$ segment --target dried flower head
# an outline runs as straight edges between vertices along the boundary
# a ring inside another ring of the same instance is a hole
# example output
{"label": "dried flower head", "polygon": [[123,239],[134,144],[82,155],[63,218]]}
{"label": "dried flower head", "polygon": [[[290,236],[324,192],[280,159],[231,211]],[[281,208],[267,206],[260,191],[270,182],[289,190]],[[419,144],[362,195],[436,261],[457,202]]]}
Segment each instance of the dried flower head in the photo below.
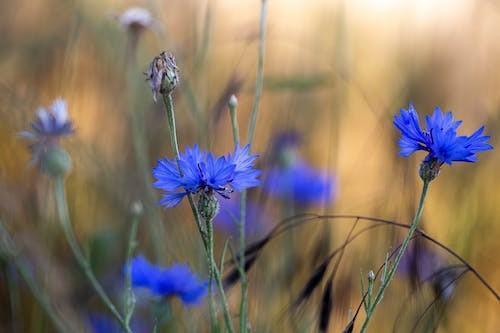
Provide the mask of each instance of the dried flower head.
{"label": "dried flower head", "polygon": [[157,94],[170,94],[177,86],[179,82],[179,73],[174,56],[170,53],[163,52],[154,58],[145,74],[146,75],[153,93],[153,98],[156,103],[157,100]]}
{"label": "dried flower head", "polygon": [[31,130],[27,131],[23,131],[19,133],[20,136],[31,141],[30,148],[32,155],[32,160],[34,164],[41,165],[46,156],[51,165],[52,162],[65,159],[60,159],[62,153],[59,147],[60,138],[74,134],[74,129],[72,123],[68,117],[67,104],[63,99],[59,98],[53,102],[51,106],[47,108],[43,107],[38,108],[35,121],[31,125]]}

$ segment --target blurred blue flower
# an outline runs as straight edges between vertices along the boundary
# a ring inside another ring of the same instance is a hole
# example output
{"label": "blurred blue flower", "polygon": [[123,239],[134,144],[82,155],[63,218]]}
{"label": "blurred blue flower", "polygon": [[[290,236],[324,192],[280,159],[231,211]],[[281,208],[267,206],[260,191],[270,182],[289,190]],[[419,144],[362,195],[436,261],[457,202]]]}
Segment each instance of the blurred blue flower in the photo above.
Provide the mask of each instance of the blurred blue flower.
{"label": "blurred blue flower", "polygon": [[264,190],[272,196],[286,200],[290,200],[299,204],[305,206],[331,201],[334,196],[334,180],[332,176],[326,172],[315,169],[298,155],[297,148],[301,141],[301,136],[296,130],[287,130],[276,135],[273,141],[271,153],[271,159],[274,166],[269,169],[264,184]]}
{"label": "blurred blue flower", "polygon": [[291,200],[305,206],[325,202],[330,202],[334,196],[334,180],[329,174],[315,169],[309,165],[303,160],[297,157],[293,164],[287,167],[276,167],[269,169],[264,188],[270,195],[287,200]]}
{"label": "blurred blue flower", "polygon": [[89,317],[89,323],[93,333],[122,333],[123,331],[119,323],[114,319],[102,314],[91,314]]}
{"label": "blurred blue flower", "polygon": [[463,121],[456,121],[451,112],[443,113],[439,108],[435,108],[434,113],[430,116],[426,115],[426,123],[427,129],[423,130],[420,126],[419,117],[414,107],[410,104],[408,109],[401,109],[400,114],[394,117],[394,125],[400,131],[402,136],[399,141],[400,151],[400,155],[406,157],[419,150],[427,151],[428,155],[425,159],[426,162],[437,161],[439,165],[446,163],[451,165],[454,162],[476,162],[477,158],[476,153],[489,150],[493,148],[488,142],[490,137],[482,135],[484,130],[484,126],[475,131],[471,136],[457,136],[457,130]]}
{"label": "blurred blue flower", "polygon": [[192,148],[187,147],[184,153],[181,153],[179,159],[162,159],[158,161],[158,165],[153,169],[153,175],[157,180],[154,184],[155,187],[167,192],[160,201],[160,204],[166,207],[171,207],[176,206],[189,192],[194,194],[202,191],[208,193],[215,192],[225,198],[229,198],[231,193],[235,190],[240,191],[261,184],[257,178],[261,171],[255,170],[253,164],[258,155],[250,155],[249,146],[241,147],[237,147],[233,154],[217,157],[211,153],[206,151],[201,151],[197,145]]}
{"label": "blurred blue flower", "polygon": [[59,144],[59,138],[70,135],[74,133],[74,129],[72,123],[69,118],[67,108],[67,103],[63,99],[59,98],[53,102],[49,108],[39,107],[36,113],[36,119],[31,125],[31,130],[27,131],[23,131],[19,133],[20,136],[33,142],[30,146],[33,156],[33,161],[38,162],[45,151]]}
{"label": "blurred blue flower", "polygon": [[[214,225],[219,230],[228,234],[237,235],[238,231],[238,224],[240,220],[240,195],[230,197],[230,199],[221,201],[220,210],[214,221]],[[264,212],[262,207],[247,199],[246,208],[246,212],[245,231],[248,236],[257,236],[265,231],[269,222],[265,213]]]}
{"label": "blurred blue flower", "polygon": [[152,293],[158,296],[169,297],[179,297],[185,305],[197,304],[207,293],[207,282],[200,279],[192,273],[187,265],[183,264],[174,264],[169,267],[162,267],[153,265],[146,260],[143,256],[137,256],[131,260],[131,279],[133,287],[141,287],[149,289]]}
{"label": "blurred blue flower", "polygon": [[415,242],[403,256],[397,271],[400,275],[409,278],[415,288],[418,288],[421,283],[429,282],[434,290],[436,295],[443,299],[449,299],[452,295],[456,285],[455,280],[458,275],[463,268],[459,266],[449,266],[444,259],[435,252],[431,250],[420,242]]}

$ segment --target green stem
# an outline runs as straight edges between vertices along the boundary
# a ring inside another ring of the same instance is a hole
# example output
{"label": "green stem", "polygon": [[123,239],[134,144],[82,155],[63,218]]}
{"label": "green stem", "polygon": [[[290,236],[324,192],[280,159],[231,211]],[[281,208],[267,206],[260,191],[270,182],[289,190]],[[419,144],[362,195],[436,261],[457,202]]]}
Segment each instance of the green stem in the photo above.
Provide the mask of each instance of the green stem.
{"label": "green stem", "polygon": [[1,221],[0,222],[0,254],[3,255],[4,253],[11,263],[13,263],[19,273],[25,281],[34,297],[41,307],[49,317],[53,325],[56,332],[61,333],[67,332],[68,330],[63,323],[56,312],[47,296],[41,287],[36,282],[30,270],[30,265],[24,261],[24,259],[18,254],[13,240]]}
{"label": "green stem", "polygon": [[[224,317],[226,326],[229,332],[233,333],[234,331],[224,290],[220,274],[216,265],[213,253],[213,232],[211,223],[206,223],[203,225],[198,211],[194,203],[193,197],[191,193],[188,193],[188,200],[205,249],[207,256],[207,261],[209,268],[209,272],[213,270],[213,275],[217,284],[222,301]],[[182,171],[179,165],[179,161],[180,155],[177,137],[174,106],[172,98],[170,94],[163,94],[163,100],[167,113],[167,117],[172,148],[177,158],[178,168],[182,176]]]}
{"label": "green stem", "polygon": [[393,278],[401,260],[414,234],[418,227],[419,221],[421,217],[423,210],[426,195],[427,195],[429,185],[429,181],[424,181],[418,207],[414,217],[407,235],[402,244],[398,252],[394,262],[389,271],[384,278],[375,298],[371,303],[366,314],[365,322],[364,320],[360,333],[364,333],[367,330],[369,322],[371,319],[375,309],[382,299],[385,291],[388,287]]}
{"label": "green stem", "polygon": [[94,289],[101,300],[120,323],[127,333],[131,333],[131,330],[127,326],[124,320],[92,272],[90,264],[83,254],[79,246],[71,225],[65,192],[64,181],[62,177],[57,177],[55,180],[55,197],[57,209],[61,225],[68,243],[75,258]]}
{"label": "green stem", "polygon": [[215,260],[214,253],[213,228],[213,221],[206,221],[207,230],[208,238],[207,251],[209,258],[209,271],[211,276],[210,280],[215,279],[219,292],[224,311],[223,311],[225,323],[227,328],[230,333],[234,333],[234,328],[231,319],[228,305],[223,286],[220,274]]}
{"label": "green stem", "polygon": [[[259,38],[258,59],[254,99],[250,119],[247,137],[248,144],[251,148],[254,139],[258,113],[259,109],[262,92],[264,77],[264,66],[265,44],[266,34],[267,12],[267,0],[261,0],[261,6],[259,26]],[[240,259],[239,263],[240,267],[241,289],[240,316],[240,333],[247,332],[248,294],[248,280],[245,271],[245,256],[243,255],[245,250],[245,234],[246,212],[246,204],[247,192],[243,191],[241,195],[240,208],[239,240],[240,248]],[[232,131],[235,138],[235,142],[239,141],[239,131]],[[235,116],[231,121],[237,121]],[[233,124],[234,129],[238,126]]]}
{"label": "green stem", "polygon": [[264,66],[265,44],[266,29],[267,15],[267,0],[261,0],[261,7],[259,29],[259,45],[258,56],[257,73],[256,80],[255,93],[251,115],[251,119],[249,124],[248,137],[248,144],[251,146],[253,142],[256,125],[257,118],[262,91],[264,76]]}
{"label": "green stem", "polygon": [[[240,332],[246,332],[247,328],[248,288],[248,281],[245,269],[245,258],[244,254],[246,245],[245,224],[246,224],[246,206],[247,192],[243,191],[240,198],[240,219],[238,220],[239,242],[239,263],[238,261],[241,286],[240,313]],[[235,148],[239,146],[239,126],[237,116],[237,104],[233,101],[228,104],[230,112],[233,137],[233,141]]]}
{"label": "green stem", "polygon": [[124,299],[125,313],[125,323],[128,329],[131,330],[130,323],[135,307],[136,300],[133,292],[131,280],[131,259],[135,248],[137,244],[136,238],[137,234],[138,225],[140,220],[140,212],[135,211],[137,212],[133,212],[132,222],[131,226],[129,239],[127,248],[126,261],[125,291]]}

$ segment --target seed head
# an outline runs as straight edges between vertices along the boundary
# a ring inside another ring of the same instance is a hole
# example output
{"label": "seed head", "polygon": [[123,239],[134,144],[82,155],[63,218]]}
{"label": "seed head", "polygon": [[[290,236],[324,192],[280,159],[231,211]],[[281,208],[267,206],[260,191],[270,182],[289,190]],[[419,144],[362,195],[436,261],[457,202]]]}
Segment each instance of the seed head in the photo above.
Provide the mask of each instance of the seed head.
{"label": "seed head", "polygon": [[179,82],[179,72],[174,57],[171,53],[163,52],[154,58],[145,74],[146,75],[153,93],[153,98],[156,103],[158,94],[165,94],[169,95],[177,86]]}

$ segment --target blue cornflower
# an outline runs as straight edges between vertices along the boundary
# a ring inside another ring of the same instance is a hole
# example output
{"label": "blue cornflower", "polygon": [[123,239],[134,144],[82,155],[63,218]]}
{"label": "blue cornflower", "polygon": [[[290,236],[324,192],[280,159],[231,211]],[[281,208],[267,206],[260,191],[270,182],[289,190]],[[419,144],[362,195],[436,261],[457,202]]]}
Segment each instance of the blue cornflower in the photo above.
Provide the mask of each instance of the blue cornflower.
{"label": "blue cornflower", "polygon": [[68,116],[67,107],[67,103],[62,99],[58,97],[49,108],[39,107],[36,113],[36,119],[31,125],[31,131],[23,131],[19,133],[20,136],[31,141],[30,149],[32,152],[33,162],[38,163],[45,152],[59,144],[59,138],[70,135],[74,133],[73,125]]}
{"label": "blue cornflower", "polygon": [[461,125],[462,121],[455,120],[451,112],[443,113],[439,107],[435,108],[434,113],[430,116],[426,115],[426,131],[421,128],[418,115],[414,107],[410,104],[408,109],[401,109],[400,114],[394,117],[394,124],[399,130],[402,136],[399,141],[400,151],[400,155],[406,157],[419,150],[427,151],[428,154],[423,162],[436,163],[438,167],[445,163],[450,165],[454,162],[476,162],[477,158],[476,153],[489,150],[493,148],[488,142],[489,136],[482,135],[484,129],[484,125],[469,136],[461,136],[457,135],[457,129]]}
{"label": "blue cornflower", "polygon": [[271,152],[271,158],[275,165],[269,169],[264,185],[266,192],[273,196],[286,200],[291,200],[301,205],[306,206],[331,201],[334,196],[334,189],[335,183],[333,177],[326,172],[314,168],[299,156],[297,149],[302,140],[300,133],[294,130],[287,130],[276,135],[273,141]]}
{"label": "blue cornflower", "polygon": [[197,303],[207,294],[207,282],[200,279],[192,273],[187,265],[183,264],[174,264],[169,267],[162,267],[153,265],[146,260],[143,256],[139,256],[132,259],[131,264],[131,279],[133,287],[141,287],[149,289],[152,293],[158,296],[169,297],[179,297],[183,303],[188,305]]}
{"label": "blue cornflower", "polygon": [[41,142],[50,143],[64,136],[71,135],[74,131],[73,126],[68,116],[67,108],[67,104],[65,100],[58,98],[52,104],[49,108],[39,107],[37,110],[36,120],[32,124],[32,131],[22,131],[19,135],[35,142]]}
{"label": "blue cornflower", "polygon": [[261,171],[255,170],[253,164],[258,155],[251,155],[249,151],[249,146],[241,147],[238,146],[232,154],[218,157],[207,151],[201,151],[196,144],[193,148],[187,147],[184,153],[180,154],[179,159],[162,159],[158,161],[158,165],[153,169],[153,175],[157,180],[154,184],[155,187],[166,192],[162,199],[160,200],[160,204],[166,207],[171,207],[175,206],[189,193],[195,194],[201,191],[208,193],[217,193],[227,199],[234,190],[241,191],[251,187],[258,186],[260,182],[257,178]]}
{"label": "blue cornflower", "polygon": [[265,190],[271,195],[277,197],[287,200],[292,200],[302,205],[310,205],[324,202],[328,202],[332,200],[334,196],[334,179],[328,174],[312,167],[299,157],[295,157],[295,161],[290,165],[286,167],[274,167],[269,170],[266,181],[264,185]]}
{"label": "blue cornflower", "polygon": [[68,117],[67,104],[62,98],[57,98],[48,109],[43,107],[38,108],[35,121],[31,125],[31,131],[23,131],[19,133],[20,136],[32,142],[29,147],[32,153],[32,163],[39,165],[41,169],[53,175],[59,175],[63,174],[69,170],[71,163],[69,156],[59,146],[59,142],[60,138],[74,134],[74,129],[72,123]]}

